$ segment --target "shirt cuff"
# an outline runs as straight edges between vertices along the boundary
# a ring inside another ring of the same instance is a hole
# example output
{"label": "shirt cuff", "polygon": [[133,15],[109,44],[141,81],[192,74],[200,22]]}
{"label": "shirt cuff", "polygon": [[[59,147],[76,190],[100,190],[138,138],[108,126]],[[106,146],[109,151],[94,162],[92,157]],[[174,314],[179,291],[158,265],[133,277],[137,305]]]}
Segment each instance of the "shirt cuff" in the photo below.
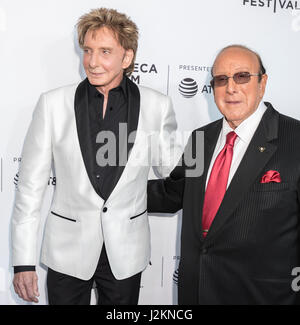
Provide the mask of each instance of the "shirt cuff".
{"label": "shirt cuff", "polygon": [[21,272],[31,271],[35,271],[36,270],[35,266],[14,266],[14,272],[15,274]]}

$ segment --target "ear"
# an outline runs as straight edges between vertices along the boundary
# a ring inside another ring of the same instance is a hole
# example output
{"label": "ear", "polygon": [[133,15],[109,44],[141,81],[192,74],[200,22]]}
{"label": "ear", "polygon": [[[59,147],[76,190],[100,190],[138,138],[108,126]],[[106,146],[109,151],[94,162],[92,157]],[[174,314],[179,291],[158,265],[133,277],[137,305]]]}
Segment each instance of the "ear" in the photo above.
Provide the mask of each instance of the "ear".
{"label": "ear", "polygon": [[269,75],[266,74],[262,75],[262,79],[261,79],[259,87],[260,95],[261,99],[264,95],[266,86],[268,78],[268,76]]}
{"label": "ear", "polygon": [[128,49],[130,50],[126,50],[124,56],[122,64],[122,68],[124,69],[128,68],[131,64],[134,57],[134,53],[132,49]]}

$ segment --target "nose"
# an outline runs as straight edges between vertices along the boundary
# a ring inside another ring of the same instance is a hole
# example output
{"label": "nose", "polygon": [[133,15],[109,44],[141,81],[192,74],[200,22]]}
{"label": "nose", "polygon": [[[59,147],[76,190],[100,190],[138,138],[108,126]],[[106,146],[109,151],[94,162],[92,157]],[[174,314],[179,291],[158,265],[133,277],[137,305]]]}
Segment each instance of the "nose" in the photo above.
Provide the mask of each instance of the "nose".
{"label": "nose", "polygon": [[91,53],[89,59],[89,66],[92,70],[93,69],[97,68],[100,64],[99,59],[96,53],[94,52],[95,53]]}
{"label": "nose", "polygon": [[231,76],[229,79],[228,77],[228,82],[226,86],[226,89],[227,93],[232,94],[236,92],[237,90],[237,85]]}

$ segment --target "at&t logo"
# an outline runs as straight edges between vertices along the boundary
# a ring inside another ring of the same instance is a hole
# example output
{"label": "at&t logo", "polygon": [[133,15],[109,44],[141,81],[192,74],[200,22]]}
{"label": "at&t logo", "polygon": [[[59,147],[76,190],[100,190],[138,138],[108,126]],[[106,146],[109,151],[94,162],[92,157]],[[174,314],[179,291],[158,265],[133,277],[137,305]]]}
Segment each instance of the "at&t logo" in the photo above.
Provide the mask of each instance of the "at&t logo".
{"label": "at&t logo", "polygon": [[173,281],[177,286],[178,284],[178,269],[174,272],[173,277]]}
{"label": "at&t logo", "polygon": [[198,90],[198,85],[196,81],[194,79],[190,78],[186,78],[182,80],[179,86],[179,91],[182,96],[186,98],[191,98],[195,96],[197,94]]}
{"label": "at&t logo", "polygon": [[[50,177],[48,181],[48,186],[56,186],[56,177],[54,176],[52,177]],[[17,190],[18,187],[19,175],[19,173],[17,173],[14,178],[14,184]]]}
{"label": "at&t logo", "polygon": [[185,78],[180,82],[179,87],[178,89],[181,95],[185,98],[191,98],[195,96],[198,92],[204,94],[202,93],[211,94],[212,92],[212,87],[209,85],[204,85],[201,90],[201,87],[200,90],[198,84],[194,79],[190,78]]}

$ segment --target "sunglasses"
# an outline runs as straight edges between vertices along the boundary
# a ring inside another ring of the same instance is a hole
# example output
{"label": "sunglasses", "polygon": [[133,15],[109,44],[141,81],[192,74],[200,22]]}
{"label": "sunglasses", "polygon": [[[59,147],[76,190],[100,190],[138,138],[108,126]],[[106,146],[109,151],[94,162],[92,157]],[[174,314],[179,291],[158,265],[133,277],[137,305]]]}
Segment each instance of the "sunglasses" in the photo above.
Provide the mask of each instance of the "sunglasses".
{"label": "sunglasses", "polygon": [[244,84],[249,82],[251,78],[251,76],[259,76],[263,75],[261,73],[257,74],[251,74],[248,72],[237,72],[239,73],[235,73],[232,77],[229,77],[225,75],[220,75],[214,76],[210,83],[212,87],[212,88],[217,87],[221,87],[227,85],[228,81],[229,78],[233,78],[236,84]]}

